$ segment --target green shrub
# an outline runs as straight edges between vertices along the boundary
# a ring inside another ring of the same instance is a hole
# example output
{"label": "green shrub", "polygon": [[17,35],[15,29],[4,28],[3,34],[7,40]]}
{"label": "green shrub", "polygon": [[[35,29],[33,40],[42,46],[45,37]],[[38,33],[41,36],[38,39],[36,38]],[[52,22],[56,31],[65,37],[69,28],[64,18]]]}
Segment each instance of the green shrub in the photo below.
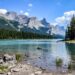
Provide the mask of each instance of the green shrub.
{"label": "green shrub", "polygon": [[16,54],[16,58],[17,62],[21,61],[22,57],[22,55],[20,54]]}
{"label": "green shrub", "polygon": [[8,66],[4,66],[0,65],[0,72],[4,72],[8,70]]}
{"label": "green shrub", "polygon": [[56,66],[59,67],[61,67],[63,63],[63,60],[60,58],[56,58],[56,62],[55,60],[56,64]]}

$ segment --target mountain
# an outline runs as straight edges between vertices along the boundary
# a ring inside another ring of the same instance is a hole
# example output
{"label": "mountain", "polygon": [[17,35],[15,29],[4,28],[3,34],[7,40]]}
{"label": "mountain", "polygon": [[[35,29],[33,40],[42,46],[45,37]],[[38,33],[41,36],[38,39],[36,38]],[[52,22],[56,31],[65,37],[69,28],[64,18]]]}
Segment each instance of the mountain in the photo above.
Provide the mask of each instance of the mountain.
{"label": "mountain", "polygon": [[41,21],[42,24],[46,26],[44,27],[49,27],[50,25],[51,24],[46,21],[46,18],[43,18]]}
{"label": "mountain", "polygon": [[0,29],[6,29],[18,31],[18,27],[17,27],[19,24],[19,22],[12,20],[5,19],[4,17],[0,16]]}
{"label": "mountain", "polygon": [[56,25],[57,26],[52,26],[52,30],[51,34],[55,36],[57,38],[64,38],[65,36],[65,32],[66,28],[65,30],[64,26]]}
{"label": "mountain", "polygon": [[4,14],[1,14],[0,12],[0,28],[2,28],[12,30],[18,31],[29,32],[41,34],[46,35],[53,35],[57,36],[60,35],[64,35],[64,31],[65,31],[64,27],[57,25],[56,26],[50,25],[50,22],[49,24],[45,18],[41,19],[43,20],[38,20],[37,17],[30,17],[22,14],[18,14],[15,12],[8,12]]}
{"label": "mountain", "polygon": [[[4,28],[3,27],[7,29],[8,28],[9,29],[10,26],[11,28],[11,29],[19,31],[30,32],[36,33],[40,34],[49,35],[51,31],[49,27],[50,25],[46,20],[45,18],[42,20],[41,21],[36,18],[38,17],[29,17],[25,15],[20,14],[19,16],[16,12],[8,12],[5,14],[0,14],[0,18],[2,18],[7,22],[3,22],[5,23],[0,25],[3,25],[1,26],[0,27]],[[5,26],[8,25],[9,27]]]}

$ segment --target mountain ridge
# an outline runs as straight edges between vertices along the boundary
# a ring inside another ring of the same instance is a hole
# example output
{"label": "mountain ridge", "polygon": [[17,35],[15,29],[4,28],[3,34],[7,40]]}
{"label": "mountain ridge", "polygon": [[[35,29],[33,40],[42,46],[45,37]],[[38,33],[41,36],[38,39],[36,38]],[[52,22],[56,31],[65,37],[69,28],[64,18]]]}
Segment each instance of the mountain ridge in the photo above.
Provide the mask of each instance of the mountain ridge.
{"label": "mountain ridge", "polygon": [[[8,12],[4,14],[0,14],[0,20],[1,20],[1,18],[4,18],[4,20],[6,20],[6,24],[4,24],[4,27],[7,28],[6,25],[9,26],[8,28],[10,27],[12,29],[17,31],[24,31],[24,32],[33,32],[33,33],[44,34],[44,35],[52,35],[52,34],[58,35],[59,33],[56,32],[58,30],[58,32],[59,32],[60,29],[61,29],[61,27],[59,28],[59,26],[56,27],[56,26],[52,26],[52,25],[50,25],[50,23],[47,22],[47,20],[44,18],[42,20],[38,20],[38,18],[37,17],[30,17],[22,14],[17,14],[16,12]],[[0,27],[1,27],[1,26]],[[55,30],[56,30],[56,31]],[[63,31],[63,30],[62,31]],[[61,35],[61,34],[60,35]]]}

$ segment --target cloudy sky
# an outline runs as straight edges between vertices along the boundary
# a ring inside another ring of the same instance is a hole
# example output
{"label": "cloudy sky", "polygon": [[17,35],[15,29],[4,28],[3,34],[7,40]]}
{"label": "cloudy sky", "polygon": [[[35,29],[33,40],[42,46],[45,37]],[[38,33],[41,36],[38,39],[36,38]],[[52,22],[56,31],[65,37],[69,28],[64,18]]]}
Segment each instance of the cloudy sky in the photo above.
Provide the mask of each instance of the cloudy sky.
{"label": "cloudy sky", "polygon": [[44,18],[45,17],[50,23],[55,25],[59,24],[62,25],[68,22],[72,16],[74,13],[75,15],[75,0],[0,0],[0,12],[3,12],[4,13],[8,11],[14,11],[18,13],[27,15],[28,16],[35,16],[39,18],[40,19]]}

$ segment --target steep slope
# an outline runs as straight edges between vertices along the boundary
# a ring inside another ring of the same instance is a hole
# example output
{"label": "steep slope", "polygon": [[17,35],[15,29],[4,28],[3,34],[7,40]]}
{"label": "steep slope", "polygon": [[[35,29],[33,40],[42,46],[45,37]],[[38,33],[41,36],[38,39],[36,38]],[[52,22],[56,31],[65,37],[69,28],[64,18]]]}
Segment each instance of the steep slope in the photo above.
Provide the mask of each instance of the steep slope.
{"label": "steep slope", "polygon": [[[14,29],[19,31],[24,31],[24,32],[33,32],[33,33],[44,34],[45,35],[51,34],[49,32],[51,32],[50,28],[48,26],[49,26],[49,23],[46,21],[46,19],[44,19],[40,21],[40,20],[37,19],[37,17],[27,17],[27,16],[21,14],[21,15],[18,15],[16,12],[7,12],[6,14],[0,14],[1,17],[3,17],[7,21],[7,23],[5,23],[7,25],[7,24],[11,26],[8,27],[9,30],[9,27],[12,27]],[[5,26],[4,26],[5,27]],[[7,27],[6,28],[7,28]]]}
{"label": "steep slope", "polygon": [[29,17],[25,15],[21,14],[18,15],[16,12],[8,12],[5,14],[0,14],[0,28],[2,28],[12,30],[20,31],[27,32],[31,32],[40,34],[49,35],[64,35],[65,31],[63,27],[56,25],[58,26],[53,26],[49,24],[51,23],[48,23],[44,17],[42,20],[38,20],[37,17]]}
{"label": "steep slope", "polygon": [[3,17],[0,16],[0,29],[5,29],[14,30],[18,30],[15,26],[16,21],[14,21],[8,20]]}

